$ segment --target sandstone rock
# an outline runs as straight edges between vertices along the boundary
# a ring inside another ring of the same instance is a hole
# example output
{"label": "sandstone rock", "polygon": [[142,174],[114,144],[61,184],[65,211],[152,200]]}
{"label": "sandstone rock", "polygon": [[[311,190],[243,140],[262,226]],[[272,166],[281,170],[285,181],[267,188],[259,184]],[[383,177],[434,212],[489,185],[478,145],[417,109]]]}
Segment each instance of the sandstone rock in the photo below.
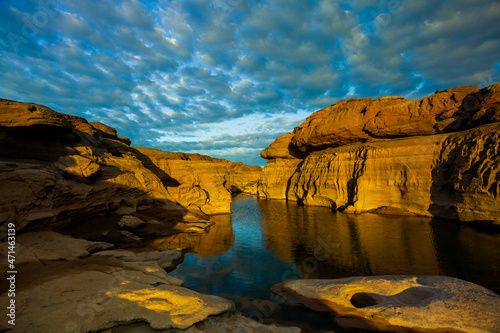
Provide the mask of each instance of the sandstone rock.
{"label": "sandstone rock", "polygon": [[185,330],[174,329],[166,331],[166,333],[180,333],[184,332],[189,333],[209,333],[232,332],[251,333],[249,332],[270,333],[299,333],[303,331],[296,327],[281,327],[273,324],[265,325],[253,320],[247,318],[239,314],[226,313],[225,315],[211,317],[200,323]]}
{"label": "sandstone rock", "polygon": [[463,108],[477,110],[469,119],[469,124],[472,126],[477,126],[488,123],[500,121],[500,83],[498,83],[482,89],[477,92],[477,93],[469,95],[463,102]]}
{"label": "sandstone rock", "polygon": [[[375,99],[368,98],[343,100],[327,108],[317,111],[307,118],[305,122],[295,129],[291,141],[293,145],[304,154],[332,147],[362,142],[382,140],[401,137],[437,134],[444,132],[451,132],[460,130],[474,114],[478,111],[477,107],[465,107],[461,104],[467,96],[478,91],[477,86],[465,86],[436,92],[435,94],[416,101],[406,100],[401,97],[382,97]],[[496,95],[492,94],[487,100],[494,99]],[[489,101],[483,101],[484,105],[488,105]]]}
{"label": "sandstone rock", "polygon": [[64,177],[73,178],[82,182],[86,182],[98,177],[99,177],[102,172],[100,165],[89,159],[78,155],[70,155],[68,156],[60,157],[55,165],[62,173]]}
{"label": "sandstone rock", "polygon": [[65,114],[59,114],[61,115],[77,130],[86,133],[90,135],[99,141],[102,141],[102,132],[93,127],[85,118],[77,116]]}
{"label": "sandstone rock", "polygon": [[214,223],[210,228],[206,234],[188,233],[179,233],[162,238],[158,238],[151,242],[150,246],[157,249],[167,249],[186,248],[197,253],[198,256],[205,257],[211,257],[225,253],[234,243],[234,232],[232,228],[231,216],[227,215],[219,215],[211,217],[211,219]]}
{"label": "sandstone rock", "polygon": [[123,137],[117,137],[117,140],[121,142],[126,144],[126,145],[130,146],[132,142],[131,141],[129,138]]}
{"label": "sandstone rock", "polygon": [[288,303],[307,307],[315,311],[328,312],[334,315],[339,324],[349,327],[390,332],[412,331],[423,332],[448,331],[481,332],[494,332],[500,330],[500,314],[497,310],[500,306],[500,296],[485,288],[456,278],[441,276],[380,276],[376,277],[358,277],[330,280],[292,280],[273,286],[272,291],[280,296]]}
{"label": "sandstone rock", "polygon": [[73,126],[60,114],[47,107],[38,104],[17,102],[4,99],[0,99],[0,127],[21,128],[35,130],[43,132],[48,135],[63,135],[72,131]]}
{"label": "sandstone rock", "polygon": [[262,170],[261,166],[253,166],[245,165],[241,163],[232,162],[229,167],[229,179],[226,183],[225,187],[230,189],[234,193],[240,193],[240,192],[248,194],[257,195],[258,193],[258,183]]}
{"label": "sandstone rock", "polygon": [[[82,332],[99,331],[123,324],[145,321],[154,329],[168,329],[173,328],[184,329],[213,315],[217,315],[232,309],[232,303],[220,297],[200,294],[184,288],[172,285],[167,281],[156,276],[138,271],[126,266],[120,260],[103,258],[88,258],[79,260],[52,265],[30,272],[35,279],[31,281],[17,281],[16,296],[16,330],[24,332]],[[3,305],[7,300],[7,293],[0,296]]]}
{"label": "sandstone rock", "polygon": [[126,215],[122,217],[118,223],[118,226],[122,228],[128,228],[135,229],[146,224],[144,221],[136,217],[128,215]]}
{"label": "sandstone rock", "polygon": [[[388,141],[349,145],[332,148],[310,154],[305,160],[296,162],[297,170],[285,169],[284,164],[294,160],[284,159],[269,160],[262,174],[260,194],[268,198],[298,201],[306,205],[323,206],[347,212],[358,213],[373,211],[400,215],[409,214],[440,217],[469,222],[483,222],[500,224],[498,209],[500,202],[499,190],[500,158],[498,154],[500,123],[493,123],[466,131],[454,133],[420,137],[395,139]],[[275,191],[267,190],[272,187]]]}
{"label": "sandstone rock", "polygon": [[273,199],[287,199],[287,192],[289,185],[289,181],[292,176],[297,170],[303,161],[299,159],[282,159],[280,158],[268,160],[268,161],[261,175],[258,186],[258,196]]}
{"label": "sandstone rock", "polygon": [[291,141],[294,136],[294,133],[289,133],[278,137],[269,147],[265,149],[261,152],[260,156],[265,159],[282,158],[299,158],[299,155],[290,151],[291,145],[292,147]]}
{"label": "sandstone rock", "polygon": [[[90,256],[92,252],[114,248],[113,244],[102,242],[93,242],[82,239],[77,239],[51,231],[38,231],[34,232],[30,232],[19,235],[16,239],[16,265],[19,265],[32,262],[38,262],[41,260],[47,260],[51,261],[58,260],[73,260]],[[4,254],[5,259],[7,256],[7,246],[0,247],[0,253]]]}
{"label": "sandstone rock", "polygon": [[111,139],[117,139],[117,132],[114,128],[99,122],[91,122],[90,125],[95,129],[102,132],[103,137]]}
{"label": "sandstone rock", "polygon": [[94,257],[112,257],[128,262],[155,262],[161,267],[167,270],[172,270],[176,266],[176,262],[181,262],[183,259],[183,251],[176,249],[167,249],[159,250],[155,249],[145,250],[132,250],[118,249],[116,250],[101,251],[93,254]]}
{"label": "sandstone rock", "polygon": [[163,331],[159,331],[152,329],[149,325],[140,323],[116,327],[102,332],[104,333],[213,333],[228,332],[249,333],[253,332],[266,333],[298,333],[302,332],[299,328],[293,327],[283,327],[271,324],[262,324],[235,313],[225,313],[224,315],[212,316],[203,321],[196,324],[184,330],[176,329],[171,329]]}
{"label": "sandstone rock", "polygon": [[[194,160],[179,159],[179,156],[171,153],[165,153],[157,150],[141,148],[137,148],[145,157],[149,158],[154,165],[158,170],[156,175],[160,175],[166,186],[170,195],[178,202],[186,207],[193,206],[197,207],[203,212],[209,215],[213,214],[230,213],[231,194],[224,184],[229,177],[228,167],[229,163],[221,163],[205,159],[198,159],[196,155]],[[184,158],[190,158],[189,154],[181,157]]]}

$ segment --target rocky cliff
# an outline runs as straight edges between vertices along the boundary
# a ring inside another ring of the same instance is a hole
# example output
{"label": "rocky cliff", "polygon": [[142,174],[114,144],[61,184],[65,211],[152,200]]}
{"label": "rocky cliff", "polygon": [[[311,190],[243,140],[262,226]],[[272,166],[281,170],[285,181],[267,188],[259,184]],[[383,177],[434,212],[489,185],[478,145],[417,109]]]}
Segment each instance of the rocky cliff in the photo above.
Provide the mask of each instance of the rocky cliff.
{"label": "rocky cliff", "polygon": [[274,199],[286,199],[308,205],[324,206],[349,213],[378,212],[440,217],[463,221],[477,221],[500,224],[500,198],[499,194],[500,168],[500,83],[480,90],[474,86],[461,87],[437,92],[433,95],[412,102],[401,97],[392,97],[353,99],[342,101],[314,113],[292,132],[280,137],[260,155],[269,160],[262,173],[258,190],[259,196]]}
{"label": "rocky cliff", "polygon": [[0,100],[0,222],[3,229],[8,222],[15,222],[19,232],[25,228],[34,229],[44,226],[58,226],[79,221],[94,215],[117,212],[123,214],[156,206],[180,216],[191,214],[200,216],[226,213],[230,213],[231,192],[242,191],[256,194],[261,168],[196,154],[174,153],[130,146],[130,139],[118,137],[115,129],[101,123],[89,123],[84,118],[63,114],[37,104]]}

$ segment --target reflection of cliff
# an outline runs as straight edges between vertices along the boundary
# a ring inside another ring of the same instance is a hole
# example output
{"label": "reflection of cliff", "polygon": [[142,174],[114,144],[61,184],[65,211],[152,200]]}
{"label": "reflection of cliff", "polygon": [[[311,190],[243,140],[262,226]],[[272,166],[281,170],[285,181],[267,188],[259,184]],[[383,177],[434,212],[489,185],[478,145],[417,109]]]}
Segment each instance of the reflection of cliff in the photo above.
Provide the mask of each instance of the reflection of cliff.
{"label": "reflection of cliff", "polygon": [[[439,272],[438,261],[434,249],[431,229],[427,219],[414,218],[401,224],[401,218],[392,218],[370,214],[355,216],[340,214],[332,214],[329,209],[310,207],[302,207],[280,201],[266,201],[260,200],[264,223],[264,236],[270,249],[281,259],[289,262],[293,261],[307,278],[325,278],[324,274],[334,274],[330,277],[342,276],[342,272],[349,272],[353,275],[411,274],[435,274]],[[319,261],[323,270],[314,268]],[[326,272],[331,269],[331,273]]]}
{"label": "reflection of cliff", "polygon": [[234,243],[234,233],[232,229],[231,219],[231,215],[220,215],[211,217],[211,221],[215,222],[215,224],[211,226],[207,234],[193,234],[185,233],[177,234],[167,237],[154,240],[151,244],[152,247],[157,248],[169,249],[176,248],[190,248],[196,252],[199,256],[208,257],[214,256],[225,253]]}

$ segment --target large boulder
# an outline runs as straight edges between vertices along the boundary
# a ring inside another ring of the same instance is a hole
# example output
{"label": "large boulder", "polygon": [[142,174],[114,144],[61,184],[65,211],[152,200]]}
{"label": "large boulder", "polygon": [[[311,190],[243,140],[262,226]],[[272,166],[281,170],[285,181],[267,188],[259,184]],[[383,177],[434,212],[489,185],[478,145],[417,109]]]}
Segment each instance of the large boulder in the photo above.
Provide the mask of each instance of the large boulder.
{"label": "large boulder", "polygon": [[342,100],[327,108],[317,111],[307,118],[305,122],[295,129],[291,141],[293,148],[305,155],[322,149],[350,144],[376,141],[402,137],[428,135],[457,131],[469,128],[472,126],[497,121],[498,115],[498,100],[500,100],[500,85],[496,84],[480,90],[475,86],[468,86],[438,91],[433,95],[417,100],[407,100],[401,97],[381,97],[376,99],[368,98]]}
{"label": "large boulder", "polygon": [[260,156],[265,159],[284,158],[296,158],[301,157],[297,154],[292,152],[293,147],[291,143],[292,138],[294,137],[294,133],[287,133],[287,134],[280,136],[268,147],[261,152]]}
{"label": "large boulder", "polygon": [[290,304],[304,306],[313,310],[333,314],[337,322],[342,326],[387,332],[438,332],[500,332],[500,296],[485,288],[456,278],[441,276],[376,276],[374,277],[357,277],[329,280],[292,280],[273,286],[272,291],[280,296],[282,300]]}

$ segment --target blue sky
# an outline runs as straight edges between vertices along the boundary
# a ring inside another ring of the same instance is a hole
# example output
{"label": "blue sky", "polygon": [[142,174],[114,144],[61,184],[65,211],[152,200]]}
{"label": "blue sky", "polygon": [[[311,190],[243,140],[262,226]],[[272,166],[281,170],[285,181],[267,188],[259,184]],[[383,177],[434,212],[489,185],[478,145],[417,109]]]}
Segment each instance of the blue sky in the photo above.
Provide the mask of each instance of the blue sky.
{"label": "blue sky", "polygon": [[172,1],[105,0],[95,1],[67,0],[0,0],[0,97],[46,105],[60,112],[82,116],[91,121],[101,121],[118,129],[119,135],[130,137],[135,145],[171,151],[195,152],[252,164],[265,164],[258,154],[278,136],[291,131],[313,112],[344,98],[396,95],[417,99],[440,89],[472,84],[482,87],[500,81],[500,2],[483,0],[412,1],[408,0],[361,0],[345,2],[330,0],[186,0]]}

